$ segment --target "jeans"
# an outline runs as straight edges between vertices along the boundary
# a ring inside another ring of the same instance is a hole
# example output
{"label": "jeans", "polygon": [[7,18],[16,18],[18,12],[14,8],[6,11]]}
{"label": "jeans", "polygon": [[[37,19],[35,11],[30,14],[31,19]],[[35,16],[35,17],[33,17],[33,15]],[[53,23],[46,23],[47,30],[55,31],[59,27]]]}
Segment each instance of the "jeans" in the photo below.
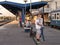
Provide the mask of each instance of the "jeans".
{"label": "jeans", "polygon": [[20,27],[22,27],[22,22],[20,22]]}
{"label": "jeans", "polygon": [[39,30],[41,30],[41,36],[43,40],[44,42],[45,40],[43,32],[44,27],[43,27]]}

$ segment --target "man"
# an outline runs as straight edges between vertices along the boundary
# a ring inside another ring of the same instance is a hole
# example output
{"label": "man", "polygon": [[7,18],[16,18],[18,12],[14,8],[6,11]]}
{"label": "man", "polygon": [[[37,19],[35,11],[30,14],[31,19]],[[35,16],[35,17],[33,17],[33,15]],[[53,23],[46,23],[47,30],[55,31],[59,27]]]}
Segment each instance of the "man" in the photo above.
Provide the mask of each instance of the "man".
{"label": "man", "polygon": [[41,14],[40,14],[36,16],[38,17],[37,18],[35,22],[36,30],[36,38],[39,43],[40,38],[42,35],[41,27],[43,27],[43,18],[41,18]]}
{"label": "man", "polygon": [[20,17],[19,19],[20,23],[20,27],[22,27],[22,18]]}

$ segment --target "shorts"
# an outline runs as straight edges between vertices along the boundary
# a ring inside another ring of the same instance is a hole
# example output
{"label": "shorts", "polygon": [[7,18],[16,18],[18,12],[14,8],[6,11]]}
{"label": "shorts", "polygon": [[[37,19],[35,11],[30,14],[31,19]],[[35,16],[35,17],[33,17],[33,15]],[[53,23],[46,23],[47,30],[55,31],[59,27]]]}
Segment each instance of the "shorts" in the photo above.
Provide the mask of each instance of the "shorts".
{"label": "shorts", "polygon": [[36,29],[36,34],[39,35],[41,34],[41,30],[40,29]]}

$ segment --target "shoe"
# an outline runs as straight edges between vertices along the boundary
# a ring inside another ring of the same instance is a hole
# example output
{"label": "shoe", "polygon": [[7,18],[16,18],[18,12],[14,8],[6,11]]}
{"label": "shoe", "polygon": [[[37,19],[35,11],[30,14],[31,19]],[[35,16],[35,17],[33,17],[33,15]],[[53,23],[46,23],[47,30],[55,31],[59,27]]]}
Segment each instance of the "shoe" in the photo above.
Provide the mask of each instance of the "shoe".
{"label": "shoe", "polygon": [[35,38],[34,36],[34,38],[36,42],[36,43],[40,43],[40,40]]}
{"label": "shoe", "polygon": [[40,43],[40,41],[37,41],[37,43]]}
{"label": "shoe", "polygon": [[37,39],[37,43],[40,43],[40,41],[41,40]]}

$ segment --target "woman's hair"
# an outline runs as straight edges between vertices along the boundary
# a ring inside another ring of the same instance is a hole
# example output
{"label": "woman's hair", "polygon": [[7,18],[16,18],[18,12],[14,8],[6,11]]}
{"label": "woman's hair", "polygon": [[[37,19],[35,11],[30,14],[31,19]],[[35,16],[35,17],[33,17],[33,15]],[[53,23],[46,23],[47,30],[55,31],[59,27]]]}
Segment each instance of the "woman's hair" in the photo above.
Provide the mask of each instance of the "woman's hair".
{"label": "woman's hair", "polygon": [[37,15],[38,17],[40,14],[42,19],[42,13],[40,11]]}
{"label": "woman's hair", "polygon": [[40,15],[42,15],[42,13],[38,13],[37,16]]}

